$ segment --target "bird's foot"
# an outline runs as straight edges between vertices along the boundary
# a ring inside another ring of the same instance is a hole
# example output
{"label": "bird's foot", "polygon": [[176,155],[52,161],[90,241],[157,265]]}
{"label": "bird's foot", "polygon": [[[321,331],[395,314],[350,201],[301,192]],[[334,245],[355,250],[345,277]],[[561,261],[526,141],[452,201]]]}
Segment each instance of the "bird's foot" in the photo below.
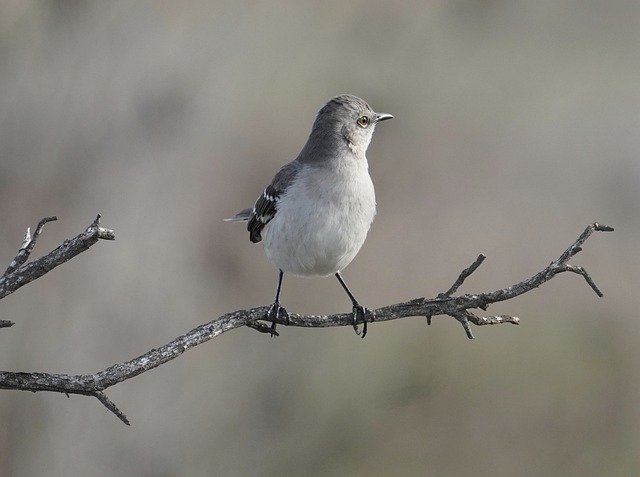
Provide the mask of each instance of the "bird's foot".
{"label": "bird's foot", "polygon": [[[374,322],[374,315],[372,311],[368,309],[357,303],[354,303],[353,308],[353,327],[356,334],[362,338],[366,337],[367,331],[367,325],[368,321]],[[360,320],[363,324],[362,333],[358,329],[358,323]]]}
{"label": "bird's foot", "polygon": [[289,315],[287,311],[281,306],[279,302],[274,302],[269,308],[267,315],[267,320],[272,322],[270,333],[271,337],[275,337],[279,335],[276,331],[277,320],[284,319],[287,326],[289,323]]}

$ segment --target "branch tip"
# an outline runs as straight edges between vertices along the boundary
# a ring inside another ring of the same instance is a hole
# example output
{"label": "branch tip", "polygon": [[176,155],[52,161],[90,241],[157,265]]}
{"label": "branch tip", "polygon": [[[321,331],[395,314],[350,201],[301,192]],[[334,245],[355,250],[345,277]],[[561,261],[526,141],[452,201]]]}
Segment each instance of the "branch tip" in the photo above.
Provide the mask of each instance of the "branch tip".
{"label": "branch tip", "polygon": [[592,224],[592,227],[595,231],[610,232],[614,231],[614,228],[609,226],[603,225],[596,222]]}
{"label": "branch tip", "polygon": [[101,228],[102,227],[98,228],[98,238],[105,240],[115,240],[115,233],[113,230],[109,229]]}
{"label": "branch tip", "polygon": [[601,298],[604,296],[600,289],[597,286],[587,271],[583,267],[579,266],[566,265],[565,268],[568,271],[581,275],[596,294]]}
{"label": "branch tip", "polygon": [[504,315],[499,315],[495,316],[484,316],[479,319],[482,320],[478,323],[475,323],[479,326],[486,325],[494,325],[506,323],[517,325],[521,324],[520,323],[520,319],[516,316]]}
{"label": "branch tip", "polygon": [[100,226],[101,214],[98,214],[96,218],[87,229],[87,233],[93,233],[95,230],[97,233],[97,238],[105,240],[115,240],[115,233],[113,230],[104,228]]}
{"label": "branch tip", "polygon": [[95,391],[93,394],[107,409],[113,413],[126,425],[131,425],[127,417],[102,391]]}

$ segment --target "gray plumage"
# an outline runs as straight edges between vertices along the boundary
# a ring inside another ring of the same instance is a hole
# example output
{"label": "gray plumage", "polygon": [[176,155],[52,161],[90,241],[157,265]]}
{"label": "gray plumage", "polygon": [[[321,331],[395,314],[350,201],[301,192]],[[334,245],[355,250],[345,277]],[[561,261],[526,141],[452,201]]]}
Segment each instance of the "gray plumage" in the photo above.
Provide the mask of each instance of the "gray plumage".
{"label": "gray plumage", "polygon": [[[374,112],[366,102],[356,96],[344,94],[334,97],[320,109],[313,125],[309,138],[296,159],[282,167],[251,208],[244,210],[227,220],[234,221],[246,221],[251,241],[255,243],[262,241],[266,255],[280,271],[275,313],[287,313],[279,305],[279,294],[283,272],[299,276],[316,277],[336,275],[352,300],[354,308],[354,323],[357,319],[356,308],[364,310],[353,297],[340,276],[340,271],[350,263],[363,244],[375,214],[375,193],[368,171],[366,152],[377,122],[392,118],[389,114]],[[274,324],[278,316],[272,317]]]}

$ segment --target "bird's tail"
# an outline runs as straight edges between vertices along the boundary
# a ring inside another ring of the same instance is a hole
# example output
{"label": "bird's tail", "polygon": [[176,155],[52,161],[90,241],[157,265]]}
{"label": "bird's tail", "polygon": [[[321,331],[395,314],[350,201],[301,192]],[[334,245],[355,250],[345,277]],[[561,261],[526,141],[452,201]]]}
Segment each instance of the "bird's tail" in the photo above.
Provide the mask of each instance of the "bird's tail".
{"label": "bird's tail", "polygon": [[250,216],[252,212],[252,208],[249,208],[245,209],[233,216],[228,218],[225,218],[224,221],[233,222],[243,222],[248,221]]}

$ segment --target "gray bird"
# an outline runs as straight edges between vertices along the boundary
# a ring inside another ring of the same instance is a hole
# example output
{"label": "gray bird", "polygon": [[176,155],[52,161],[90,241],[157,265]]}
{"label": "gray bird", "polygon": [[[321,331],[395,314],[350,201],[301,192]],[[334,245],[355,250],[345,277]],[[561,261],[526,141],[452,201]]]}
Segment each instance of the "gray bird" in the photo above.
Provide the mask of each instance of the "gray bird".
{"label": "gray bird", "polygon": [[341,271],[350,263],[362,246],[376,213],[375,192],[368,170],[366,152],[377,123],[392,118],[390,114],[374,112],[366,102],[356,96],[344,94],[333,98],[322,107],[318,113],[307,141],[296,159],[282,167],[251,208],[242,211],[226,221],[248,221],[247,227],[253,244],[262,241],[266,255],[279,271],[277,288],[274,302],[269,309],[267,319],[272,321],[271,336],[276,335],[276,322],[280,319],[288,320],[288,312],[280,305],[280,295],[284,273],[305,277],[325,277],[334,274],[352,301],[354,331],[358,334],[358,320],[363,322],[362,338],[366,335],[368,310],[359,304],[341,276]]}

